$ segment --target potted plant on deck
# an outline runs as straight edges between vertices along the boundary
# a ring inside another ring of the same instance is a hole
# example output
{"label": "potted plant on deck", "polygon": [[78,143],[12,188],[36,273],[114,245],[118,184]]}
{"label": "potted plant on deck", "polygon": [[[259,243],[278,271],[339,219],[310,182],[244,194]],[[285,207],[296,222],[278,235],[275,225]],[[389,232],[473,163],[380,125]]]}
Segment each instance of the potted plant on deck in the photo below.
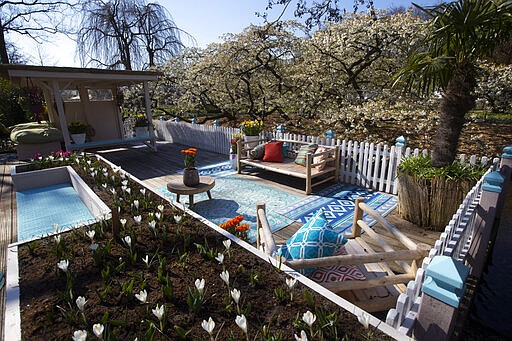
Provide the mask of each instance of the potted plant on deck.
{"label": "potted plant on deck", "polygon": [[196,167],[196,158],[197,148],[189,148],[180,152],[184,155],[185,168],[183,172],[183,181],[184,185],[189,186],[189,187],[198,185],[200,181],[198,171]]}
{"label": "potted plant on deck", "polygon": [[[247,120],[243,122],[242,121],[241,128],[242,131],[245,136],[245,141],[248,142],[254,141],[259,139],[259,135],[261,132],[263,128],[263,124],[262,120]],[[255,147],[257,144],[257,142],[253,142],[248,144],[248,147],[251,148]]]}
{"label": "potted plant on deck", "polygon": [[135,136],[138,137],[148,137],[149,135],[149,130],[148,128],[149,124],[148,120],[146,116],[142,114],[138,114],[135,118]]}
{"label": "potted plant on deck", "polygon": [[75,120],[77,121],[72,121],[68,126],[68,130],[72,139],[74,144],[81,144],[85,143],[87,128],[88,130],[88,126],[86,122],[79,120]]}

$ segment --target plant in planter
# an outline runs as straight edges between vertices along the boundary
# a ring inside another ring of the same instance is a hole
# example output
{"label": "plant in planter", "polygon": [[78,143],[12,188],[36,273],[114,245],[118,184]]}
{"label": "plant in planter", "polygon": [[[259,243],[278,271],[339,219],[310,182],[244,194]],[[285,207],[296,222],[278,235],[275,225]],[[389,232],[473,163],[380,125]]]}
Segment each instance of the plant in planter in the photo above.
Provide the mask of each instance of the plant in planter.
{"label": "plant in planter", "polygon": [[[407,91],[414,88],[424,95],[429,95],[440,90],[442,94],[439,109],[439,122],[435,136],[430,171],[432,176],[426,181],[419,181],[415,197],[426,196],[428,201],[437,201],[441,207],[453,200],[449,191],[443,191],[447,197],[429,197],[432,185],[445,181],[450,182],[456,180],[443,170],[452,167],[461,168],[457,165],[452,165],[456,157],[459,138],[465,122],[465,115],[474,108],[475,100],[473,93],[477,84],[478,61],[492,53],[496,47],[509,39],[512,32],[511,2],[495,2],[491,0],[458,0],[425,8],[416,6],[431,19],[428,23],[428,30],[422,43],[418,45],[418,50],[412,54],[408,61],[395,77],[394,86],[401,83]],[[401,175],[399,179],[400,189],[410,192],[415,191],[408,177]],[[418,202],[413,200],[399,203],[404,211],[405,205],[418,206]],[[419,169],[417,175],[421,178],[424,170]]]}
{"label": "plant in planter", "polygon": [[398,212],[405,219],[423,227],[429,227],[442,231],[456,210],[466,194],[486,171],[486,165],[472,165],[468,163],[455,162],[445,167],[433,167],[430,156],[414,156],[403,159],[398,168],[398,178],[399,182],[398,195]]}
{"label": "plant in planter", "polygon": [[200,181],[198,171],[196,167],[196,160],[197,148],[189,148],[180,152],[184,155],[185,168],[183,174],[183,183],[187,186],[193,186],[197,185]]}
{"label": "plant in planter", "polygon": [[76,144],[80,144],[85,143],[86,134],[88,127],[87,123],[83,121],[79,120],[75,120],[77,121],[72,121],[68,126],[68,130],[74,143]]}
{"label": "plant in planter", "polygon": [[259,139],[259,135],[261,132],[263,128],[263,124],[262,120],[247,120],[243,122],[242,121],[241,129],[243,133],[244,135],[245,133],[245,141],[247,142],[252,142],[246,145],[250,148],[254,148],[258,143],[259,142],[253,142],[251,141],[255,141]]}
{"label": "plant in planter", "polygon": [[149,136],[149,132],[148,128],[149,124],[148,120],[146,116],[142,114],[138,114],[135,118],[135,133],[136,137],[145,137]]}

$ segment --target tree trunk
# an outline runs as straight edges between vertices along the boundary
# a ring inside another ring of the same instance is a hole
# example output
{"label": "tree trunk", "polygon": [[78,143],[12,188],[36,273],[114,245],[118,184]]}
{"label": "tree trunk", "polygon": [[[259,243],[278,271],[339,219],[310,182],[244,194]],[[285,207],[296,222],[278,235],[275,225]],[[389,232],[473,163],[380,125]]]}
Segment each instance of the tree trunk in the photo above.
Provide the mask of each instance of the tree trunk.
{"label": "tree trunk", "polygon": [[6,45],[5,37],[5,33],[3,25],[1,21],[0,22],[0,63],[5,64],[9,64],[9,58]]}
{"label": "tree trunk", "polygon": [[432,158],[432,165],[435,167],[442,167],[450,164],[455,160],[458,145],[459,137],[465,121],[465,116],[474,106],[474,98],[471,94],[476,85],[474,67],[468,62],[459,64],[447,86],[440,103],[440,112],[439,123],[435,137]]}

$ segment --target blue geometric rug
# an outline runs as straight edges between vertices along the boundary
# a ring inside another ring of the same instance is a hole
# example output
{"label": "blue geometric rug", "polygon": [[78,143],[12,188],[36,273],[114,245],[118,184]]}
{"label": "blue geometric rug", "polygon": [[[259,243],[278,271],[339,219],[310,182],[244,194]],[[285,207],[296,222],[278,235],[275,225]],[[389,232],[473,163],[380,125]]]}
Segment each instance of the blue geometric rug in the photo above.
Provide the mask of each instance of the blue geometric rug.
{"label": "blue geometric rug", "polygon": [[[353,221],[353,217],[355,198],[361,196],[365,198],[365,203],[384,216],[390,213],[397,205],[397,198],[394,196],[380,193],[350,185],[345,185],[335,184],[316,193],[296,203],[278,211],[280,214],[304,224],[320,209],[323,209],[326,217],[335,230],[342,232],[350,233]],[[374,225],[376,221],[364,213],[363,220],[370,226]]]}
{"label": "blue geometric rug", "polygon": [[[215,187],[211,190],[212,198],[210,201],[205,193],[194,195],[194,205],[193,210],[207,219],[218,225],[238,215],[243,215],[244,219],[242,223],[247,223],[251,228],[248,235],[251,243],[256,242],[256,204],[259,202],[264,202],[266,206],[267,217],[270,226],[273,232],[281,229],[292,223],[293,220],[277,213],[276,210],[293,204],[299,201],[303,198],[298,196],[259,184],[259,183],[238,177],[234,171],[223,164],[199,169],[200,175],[208,175],[215,178]],[[170,196],[175,200],[175,195],[171,193],[165,188],[156,189],[166,196]],[[188,196],[180,196],[180,203],[188,203]]]}

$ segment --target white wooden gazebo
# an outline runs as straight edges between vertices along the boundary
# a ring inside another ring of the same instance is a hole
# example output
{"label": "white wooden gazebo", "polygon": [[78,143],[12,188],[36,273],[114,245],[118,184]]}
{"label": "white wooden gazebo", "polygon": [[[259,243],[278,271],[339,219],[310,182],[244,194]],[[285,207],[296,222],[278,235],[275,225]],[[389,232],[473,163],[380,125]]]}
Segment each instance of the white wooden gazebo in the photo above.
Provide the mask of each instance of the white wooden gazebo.
{"label": "white wooden gazebo", "polygon": [[[157,80],[158,73],[146,71],[132,71],[76,68],[64,67],[53,67],[7,64],[9,65],[0,65],[0,73],[9,78],[13,82],[22,86],[37,86],[43,91],[48,111],[49,121],[56,127],[62,131],[66,150],[80,150],[105,146],[139,142],[146,144],[156,151],[155,136],[152,124],[149,124],[149,137],[134,137],[127,134],[124,128],[122,115],[118,103],[119,99],[118,89],[122,86],[142,83],[144,88],[145,110],[148,122],[152,122],[148,82]],[[76,120],[81,120],[86,122],[94,133],[90,135],[85,143],[81,144],[72,143],[68,129],[68,123]]]}

